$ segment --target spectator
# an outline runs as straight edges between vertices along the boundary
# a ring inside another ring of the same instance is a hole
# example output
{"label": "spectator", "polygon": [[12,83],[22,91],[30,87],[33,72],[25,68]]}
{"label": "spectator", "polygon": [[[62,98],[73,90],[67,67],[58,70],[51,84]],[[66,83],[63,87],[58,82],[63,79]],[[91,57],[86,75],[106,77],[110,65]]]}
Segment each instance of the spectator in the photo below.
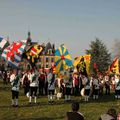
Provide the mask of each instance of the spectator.
{"label": "spectator", "polygon": [[120,113],[118,113],[117,118],[117,120],[120,120]]}
{"label": "spectator", "polygon": [[115,109],[111,108],[112,109],[108,109],[107,113],[104,114],[100,116],[99,120],[117,120],[117,114]]}
{"label": "spectator", "polygon": [[78,102],[74,102],[73,104],[72,102],[72,112],[67,112],[67,120],[84,120],[84,119],[83,115],[79,112],[78,113],[79,107],[79,103]]}

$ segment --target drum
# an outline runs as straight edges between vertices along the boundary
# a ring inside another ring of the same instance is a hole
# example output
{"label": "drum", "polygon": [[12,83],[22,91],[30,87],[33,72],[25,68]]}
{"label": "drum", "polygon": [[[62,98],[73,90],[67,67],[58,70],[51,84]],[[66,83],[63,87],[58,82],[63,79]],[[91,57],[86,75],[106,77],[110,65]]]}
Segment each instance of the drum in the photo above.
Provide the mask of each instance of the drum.
{"label": "drum", "polygon": [[29,91],[26,95],[28,97],[30,97]]}
{"label": "drum", "polygon": [[82,94],[80,95],[84,97],[85,95],[85,88],[82,88],[80,93]]}

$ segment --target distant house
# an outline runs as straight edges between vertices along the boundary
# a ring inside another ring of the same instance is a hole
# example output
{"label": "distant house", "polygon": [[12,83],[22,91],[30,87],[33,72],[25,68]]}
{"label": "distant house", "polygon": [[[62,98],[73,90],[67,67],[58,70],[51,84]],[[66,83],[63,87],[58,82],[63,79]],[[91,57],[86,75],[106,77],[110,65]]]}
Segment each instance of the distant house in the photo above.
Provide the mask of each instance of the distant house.
{"label": "distant house", "polygon": [[55,58],[55,53],[54,55],[55,51],[55,45],[50,43],[49,41],[45,46],[43,51],[40,56],[38,60],[37,66],[39,66],[39,68],[43,68],[41,67],[46,68],[51,68],[52,64],[53,62],[54,64]]}
{"label": "distant house", "polygon": [[[55,58],[55,53],[54,55],[55,51],[55,45],[50,43],[49,41],[45,46],[44,42],[43,45],[42,43],[43,49],[42,53],[40,53],[39,58],[37,60],[36,64],[35,64],[37,68],[40,68],[38,69],[43,68],[51,68],[52,64],[53,62],[54,64]],[[30,32],[28,32],[27,45],[25,49],[25,51],[27,51],[33,47],[35,45],[39,43],[35,42],[32,42],[32,40],[30,36]],[[26,59],[23,59],[21,68],[23,65],[25,70],[26,69],[30,68],[30,62],[29,64],[27,56],[24,56],[27,54],[22,55],[25,57],[22,57]]]}

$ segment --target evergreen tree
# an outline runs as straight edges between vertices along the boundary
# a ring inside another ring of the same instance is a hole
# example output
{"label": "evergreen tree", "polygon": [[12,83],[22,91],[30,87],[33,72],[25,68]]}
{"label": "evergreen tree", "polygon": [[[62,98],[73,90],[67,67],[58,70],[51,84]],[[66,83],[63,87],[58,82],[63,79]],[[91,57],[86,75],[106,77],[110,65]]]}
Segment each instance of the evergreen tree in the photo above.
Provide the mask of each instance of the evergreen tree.
{"label": "evergreen tree", "polygon": [[106,46],[105,45],[101,40],[97,39],[96,40],[91,42],[90,47],[90,49],[86,50],[87,55],[88,54],[91,54],[91,59],[90,68],[90,72],[93,74],[97,74],[98,72],[101,73],[105,73],[108,69],[109,66],[111,62],[111,55],[108,51]]}

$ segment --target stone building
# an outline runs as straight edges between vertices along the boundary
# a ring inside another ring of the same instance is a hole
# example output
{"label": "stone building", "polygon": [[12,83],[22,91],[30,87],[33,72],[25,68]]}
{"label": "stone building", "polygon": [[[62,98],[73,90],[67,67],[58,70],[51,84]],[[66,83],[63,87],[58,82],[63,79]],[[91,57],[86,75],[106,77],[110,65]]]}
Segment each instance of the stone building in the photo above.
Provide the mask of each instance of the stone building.
{"label": "stone building", "polygon": [[39,68],[43,68],[41,67],[47,68],[51,68],[51,67],[55,60],[55,45],[50,43],[49,41],[45,46],[43,51],[40,55],[37,63],[37,66],[39,66]]}
{"label": "stone building", "polygon": [[[43,46],[43,50],[41,54],[40,52],[39,58],[38,56],[37,61],[35,65],[36,65],[36,67],[40,69],[41,68],[47,68],[45,69],[50,68],[51,68],[51,67],[55,60],[55,45],[50,43],[49,41],[46,45],[44,43],[39,44],[41,45]],[[27,40],[28,42],[26,47],[25,50],[26,52],[29,48],[30,49],[36,44],[38,44],[40,43],[34,42],[33,43],[30,35],[30,32],[28,32],[28,36]],[[30,64],[27,59],[27,58],[23,60],[22,63],[24,67],[24,69],[27,69],[29,65],[30,68]]]}

